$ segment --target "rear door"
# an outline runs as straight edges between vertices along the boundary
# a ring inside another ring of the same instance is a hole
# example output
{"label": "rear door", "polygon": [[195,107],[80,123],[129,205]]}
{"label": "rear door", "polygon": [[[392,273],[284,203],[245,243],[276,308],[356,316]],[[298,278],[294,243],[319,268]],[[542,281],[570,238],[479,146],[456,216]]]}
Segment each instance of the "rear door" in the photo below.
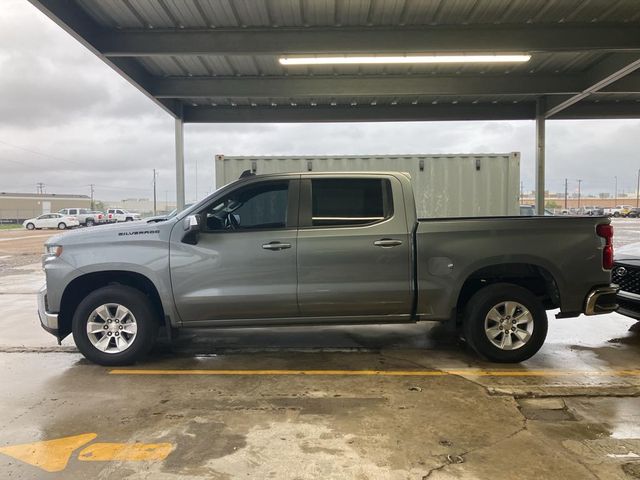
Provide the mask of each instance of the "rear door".
{"label": "rear door", "polygon": [[34,222],[36,228],[49,228],[48,221],[50,214],[43,214],[36,218]]}
{"label": "rear door", "polygon": [[175,302],[183,323],[218,323],[231,319],[243,319],[251,324],[251,319],[294,317],[298,315],[296,288],[297,214],[298,210],[299,180],[295,177],[287,180],[257,180],[245,182],[235,189],[216,198],[198,212],[202,220],[201,230],[196,246],[182,242],[183,229],[180,223],[173,228],[170,258],[172,282]]}
{"label": "rear door", "polygon": [[412,301],[411,276],[411,238],[407,228],[401,183],[393,176],[369,175],[358,176],[302,175],[300,225],[298,236],[298,298],[301,314],[305,316],[345,316],[410,314]]}
{"label": "rear door", "polygon": [[60,218],[57,214],[47,214],[44,219],[43,222],[43,227],[48,228],[57,228]]}

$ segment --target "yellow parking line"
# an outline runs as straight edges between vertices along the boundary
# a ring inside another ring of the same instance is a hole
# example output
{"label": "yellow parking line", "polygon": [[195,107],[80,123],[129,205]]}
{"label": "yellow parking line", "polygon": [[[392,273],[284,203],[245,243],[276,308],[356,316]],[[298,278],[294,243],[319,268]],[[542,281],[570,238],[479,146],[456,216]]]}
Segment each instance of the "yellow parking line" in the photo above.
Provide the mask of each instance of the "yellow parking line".
{"label": "yellow parking line", "polygon": [[174,447],[171,443],[146,444],[144,443],[94,443],[85,448],[78,454],[78,460],[83,461],[162,461],[171,453]]}
{"label": "yellow parking line", "polygon": [[472,369],[438,370],[262,370],[258,370],[181,369],[111,369],[108,373],[112,375],[201,375],[224,376],[283,376],[287,375],[330,376],[413,376],[422,377],[455,375],[466,376],[520,377],[543,377],[566,376],[640,376],[640,370],[555,370],[551,369],[539,370],[494,370]]}

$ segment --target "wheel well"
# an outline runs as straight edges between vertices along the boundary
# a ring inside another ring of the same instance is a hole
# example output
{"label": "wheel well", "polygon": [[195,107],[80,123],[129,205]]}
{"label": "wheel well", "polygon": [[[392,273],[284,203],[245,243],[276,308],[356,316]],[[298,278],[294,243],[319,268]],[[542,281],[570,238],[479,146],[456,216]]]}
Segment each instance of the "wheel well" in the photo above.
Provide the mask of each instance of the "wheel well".
{"label": "wheel well", "polygon": [[162,326],[165,322],[164,310],[158,292],[154,284],[148,278],[141,274],[127,271],[105,271],[103,272],[96,272],[84,275],[73,280],[66,288],[62,296],[59,317],[59,338],[63,338],[71,333],[73,316],[78,305],[89,293],[99,288],[109,285],[116,284],[125,285],[139,290],[149,297],[157,312],[157,319]]}
{"label": "wheel well", "polygon": [[549,271],[542,267],[536,265],[523,263],[513,263],[488,266],[478,270],[469,276],[463,285],[458,298],[456,309],[459,317],[469,299],[478,291],[488,285],[496,283],[509,283],[518,285],[530,291],[540,299],[546,309],[558,308],[560,304],[560,297],[557,283]]}

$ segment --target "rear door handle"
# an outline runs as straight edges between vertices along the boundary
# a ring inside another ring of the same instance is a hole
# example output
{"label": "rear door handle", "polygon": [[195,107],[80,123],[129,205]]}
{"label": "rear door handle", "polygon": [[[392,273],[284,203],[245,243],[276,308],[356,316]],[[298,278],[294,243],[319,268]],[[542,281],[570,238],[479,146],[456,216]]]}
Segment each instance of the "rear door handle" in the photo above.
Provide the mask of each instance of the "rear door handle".
{"label": "rear door handle", "polygon": [[273,241],[262,245],[262,248],[268,250],[276,251],[291,248],[291,244],[289,243],[284,243],[276,241]]}
{"label": "rear door handle", "polygon": [[374,242],[375,247],[376,246],[383,247],[392,247],[402,245],[402,241],[393,239],[384,238]]}

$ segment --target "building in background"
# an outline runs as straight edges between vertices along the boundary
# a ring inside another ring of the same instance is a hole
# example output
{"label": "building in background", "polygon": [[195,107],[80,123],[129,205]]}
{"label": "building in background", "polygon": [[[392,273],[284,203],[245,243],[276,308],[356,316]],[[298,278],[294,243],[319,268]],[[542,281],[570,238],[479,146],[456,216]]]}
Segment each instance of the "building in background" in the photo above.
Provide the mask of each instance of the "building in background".
{"label": "building in background", "polygon": [[64,208],[90,208],[91,204],[91,200],[89,196],[85,195],[61,194],[52,194],[16,193],[0,192],[0,223],[19,223],[27,219],[35,217],[45,213],[57,212]]}

